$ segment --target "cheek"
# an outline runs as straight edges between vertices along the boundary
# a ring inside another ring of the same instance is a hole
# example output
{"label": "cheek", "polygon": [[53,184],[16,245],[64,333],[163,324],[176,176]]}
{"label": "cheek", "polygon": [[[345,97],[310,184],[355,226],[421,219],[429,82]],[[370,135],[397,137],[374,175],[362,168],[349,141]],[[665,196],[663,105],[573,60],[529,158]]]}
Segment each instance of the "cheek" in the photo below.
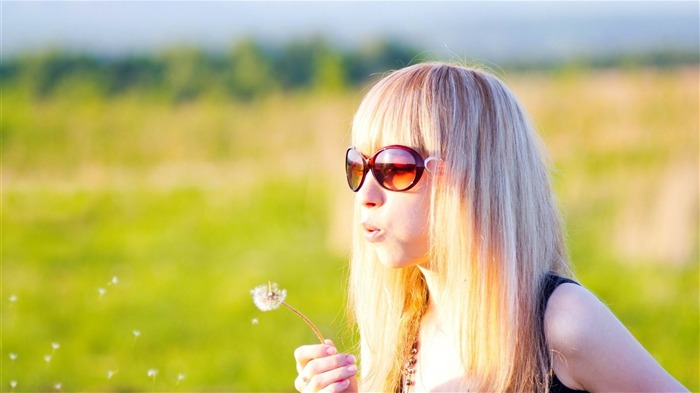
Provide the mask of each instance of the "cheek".
{"label": "cheek", "polygon": [[428,230],[428,223],[427,212],[418,211],[412,215],[408,217],[409,222],[408,223],[407,228],[409,228],[409,235],[417,240],[427,236]]}
{"label": "cheek", "polygon": [[425,263],[429,249],[428,232],[428,217],[427,210],[423,208],[422,204],[412,203],[395,205],[396,209],[391,211],[391,223],[387,231],[387,236],[384,242],[376,243],[373,246],[380,260],[385,266],[395,268],[403,268],[414,265]]}
{"label": "cheek", "polygon": [[423,246],[427,247],[427,241],[429,230],[429,222],[427,204],[425,203],[418,203],[413,206],[408,206],[397,213],[397,217],[401,217],[400,221],[402,237],[406,243],[415,243],[415,246]]}
{"label": "cheek", "polygon": [[428,228],[427,214],[417,212],[412,215],[406,215],[407,220],[403,223],[405,230],[402,237],[399,241],[399,246],[401,251],[395,254],[402,260],[401,264],[406,266],[424,263],[429,251]]}

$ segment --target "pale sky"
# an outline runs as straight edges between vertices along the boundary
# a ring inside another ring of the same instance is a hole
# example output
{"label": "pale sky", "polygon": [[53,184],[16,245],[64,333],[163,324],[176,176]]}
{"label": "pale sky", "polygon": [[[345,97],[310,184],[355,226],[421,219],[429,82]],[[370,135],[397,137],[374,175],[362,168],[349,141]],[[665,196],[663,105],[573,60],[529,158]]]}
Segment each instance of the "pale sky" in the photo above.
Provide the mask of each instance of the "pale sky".
{"label": "pale sky", "polygon": [[224,49],[240,38],[248,37],[279,44],[316,34],[324,36],[332,43],[352,47],[381,38],[394,38],[428,51],[464,57],[487,57],[492,58],[566,56],[579,54],[666,48],[671,47],[698,49],[700,9],[698,1],[672,2],[531,2],[310,2],[155,1],[0,1],[2,21],[2,55],[9,56],[50,46],[55,46],[106,54],[145,52],[184,43],[216,50]]}

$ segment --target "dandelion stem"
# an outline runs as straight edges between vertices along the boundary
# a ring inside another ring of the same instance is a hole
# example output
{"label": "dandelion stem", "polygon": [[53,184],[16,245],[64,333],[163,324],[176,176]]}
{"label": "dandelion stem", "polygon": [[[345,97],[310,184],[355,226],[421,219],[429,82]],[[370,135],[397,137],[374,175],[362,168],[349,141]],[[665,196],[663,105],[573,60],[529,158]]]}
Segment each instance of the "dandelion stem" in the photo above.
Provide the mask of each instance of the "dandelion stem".
{"label": "dandelion stem", "polygon": [[314,332],[319,340],[320,340],[321,344],[325,344],[325,340],[320,331],[311,321],[311,320],[298,310],[292,306],[283,301],[280,303],[296,314],[310,327]]}

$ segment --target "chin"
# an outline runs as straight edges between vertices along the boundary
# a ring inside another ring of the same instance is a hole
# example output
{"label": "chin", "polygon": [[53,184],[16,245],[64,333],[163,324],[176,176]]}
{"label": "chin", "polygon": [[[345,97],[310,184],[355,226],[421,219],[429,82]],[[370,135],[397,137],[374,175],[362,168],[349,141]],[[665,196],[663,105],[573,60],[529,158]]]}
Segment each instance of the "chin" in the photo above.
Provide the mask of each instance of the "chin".
{"label": "chin", "polygon": [[409,267],[413,265],[414,264],[408,264],[399,262],[395,262],[391,261],[393,262],[382,262],[382,265],[386,267],[386,268],[395,269],[401,269]]}
{"label": "chin", "polygon": [[382,265],[388,268],[393,269],[400,269],[409,267],[417,265],[421,261],[411,259],[403,258],[397,258],[396,255],[383,255],[379,252],[378,257]]}

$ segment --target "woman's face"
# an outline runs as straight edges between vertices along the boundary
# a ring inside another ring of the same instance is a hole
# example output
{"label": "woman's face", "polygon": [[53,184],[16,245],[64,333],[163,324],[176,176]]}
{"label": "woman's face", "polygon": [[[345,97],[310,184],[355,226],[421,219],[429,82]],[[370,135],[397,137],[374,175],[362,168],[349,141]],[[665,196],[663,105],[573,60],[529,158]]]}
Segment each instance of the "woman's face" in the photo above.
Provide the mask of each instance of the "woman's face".
{"label": "woman's face", "polygon": [[[430,187],[429,174],[425,173],[416,185],[408,191],[391,191],[381,187],[370,171],[366,176],[361,188],[357,191],[355,199],[356,207],[360,212],[362,232],[369,247],[375,251],[379,259],[385,266],[395,268],[403,268],[418,265],[428,265],[428,214],[430,202]],[[369,157],[373,152],[361,152]]]}

